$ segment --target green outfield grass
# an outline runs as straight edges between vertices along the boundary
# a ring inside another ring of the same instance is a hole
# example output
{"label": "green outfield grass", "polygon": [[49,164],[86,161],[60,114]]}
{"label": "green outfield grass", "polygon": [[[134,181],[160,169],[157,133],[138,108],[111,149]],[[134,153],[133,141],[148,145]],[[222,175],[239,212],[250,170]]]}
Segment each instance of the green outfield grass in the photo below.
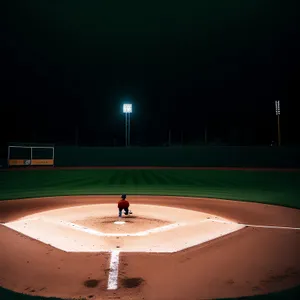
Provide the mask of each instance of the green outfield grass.
{"label": "green outfield grass", "polygon": [[[119,194],[123,193],[145,195],[164,195],[195,196],[258,202],[300,208],[300,172],[266,171],[186,170],[147,169],[143,170],[111,169],[98,169],[66,170],[53,169],[49,170],[0,171],[0,200],[47,196],[103,194]],[[259,299],[296,299],[300,292],[300,287],[287,291],[261,296],[253,297]],[[42,297],[35,297],[14,293],[0,287],[0,299],[17,299],[22,300],[47,299]]]}
{"label": "green outfield grass", "polygon": [[300,208],[300,172],[264,171],[188,170],[181,170],[147,169],[143,170],[111,169],[55,170],[0,171],[0,200],[45,196],[68,195],[105,194],[118,194],[123,193],[132,194],[196,196],[259,202],[295,207]]}

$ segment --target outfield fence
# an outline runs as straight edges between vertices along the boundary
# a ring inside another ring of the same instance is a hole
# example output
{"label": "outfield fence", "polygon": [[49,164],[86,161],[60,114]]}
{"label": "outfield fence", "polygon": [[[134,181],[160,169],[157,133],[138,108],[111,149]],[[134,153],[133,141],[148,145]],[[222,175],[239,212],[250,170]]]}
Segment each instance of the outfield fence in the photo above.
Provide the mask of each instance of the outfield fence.
{"label": "outfield fence", "polygon": [[119,148],[75,147],[55,147],[55,165],[71,167],[74,166],[82,167],[87,166],[156,166],[179,167],[255,167],[300,168],[300,148],[272,147],[176,147],[147,147]]}
{"label": "outfield fence", "polygon": [[[272,168],[300,168],[300,147],[222,147],[218,146],[182,147],[134,147],[130,148],[118,147],[87,147],[65,146],[54,146],[55,152],[55,158],[54,165],[58,167],[85,167],[108,166],[134,166],[183,167],[219,167]],[[39,152],[34,151],[34,158],[43,160],[50,158],[45,156],[45,151]],[[32,159],[27,154],[22,152],[24,148],[19,155],[10,159]],[[0,159],[0,169],[6,168],[8,159]]]}

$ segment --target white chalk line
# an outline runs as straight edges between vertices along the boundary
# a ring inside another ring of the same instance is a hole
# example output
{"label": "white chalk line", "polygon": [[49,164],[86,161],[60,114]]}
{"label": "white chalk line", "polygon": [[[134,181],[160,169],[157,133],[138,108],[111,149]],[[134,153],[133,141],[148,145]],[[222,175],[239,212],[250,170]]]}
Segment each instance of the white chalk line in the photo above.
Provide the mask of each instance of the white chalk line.
{"label": "white chalk line", "polygon": [[300,230],[300,228],[294,227],[277,226],[259,225],[254,225],[244,224],[244,226],[249,227],[265,228],[268,229],[266,228],[271,229],[279,229],[294,230]]}
{"label": "white chalk line", "polygon": [[109,290],[116,290],[118,287],[118,277],[119,261],[119,257],[120,251],[118,250],[113,250],[111,253],[110,265],[108,281],[107,288]]}
{"label": "white chalk line", "polygon": [[[98,236],[107,237],[135,236],[146,236],[152,233],[164,232],[178,227],[188,225],[184,223],[175,223],[159,227],[136,233],[105,233],[89,228],[82,226],[69,222],[61,220],[60,221],[49,218],[39,218],[29,218],[25,221],[32,221],[40,219],[44,221],[53,223],[57,225],[61,224],[62,225],[84,232]],[[300,230],[300,228],[298,227],[279,226],[273,225],[264,225],[246,224],[223,220],[213,219],[206,219],[199,222],[199,223],[206,222],[216,222],[226,224],[236,224],[248,227],[258,228],[273,229],[296,230]],[[5,226],[9,227],[9,223],[4,223]]]}
{"label": "white chalk line", "polygon": [[279,229],[296,230],[300,230],[300,228],[296,227],[281,226],[271,225],[262,225],[246,224],[231,222],[230,221],[214,220],[213,219],[210,221],[215,222],[227,224],[238,224],[247,227],[261,228],[272,229]]}
{"label": "white chalk line", "polygon": [[155,233],[167,231],[178,227],[186,225],[185,223],[175,223],[155,228],[140,232],[134,233],[105,233],[89,228],[69,222],[61,220],[59,221],[51,219],[46,218],[42,218],[43,220],[44,221],[53,223],[57,225],[63,225],[74,229],[80,231],[88,233],[93,235],[105,237],[111,237],[132,236],[146,236],[152,233]]}

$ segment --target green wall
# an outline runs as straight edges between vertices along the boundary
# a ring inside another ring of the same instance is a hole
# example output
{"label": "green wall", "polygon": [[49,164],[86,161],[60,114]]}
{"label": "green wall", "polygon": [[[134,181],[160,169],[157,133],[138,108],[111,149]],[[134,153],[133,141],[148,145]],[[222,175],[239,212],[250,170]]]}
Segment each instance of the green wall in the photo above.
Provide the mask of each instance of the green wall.
{"label": "green wall", "polygon": [[178,166],[221,167],[284,167],[288,168],[296,167],[300,168],[300,148],[275,147],[169,147],[147,147],[141,148],[137,147],[131,148],[116,148],[80,147],[55,147],[55,162],[56,166]]}

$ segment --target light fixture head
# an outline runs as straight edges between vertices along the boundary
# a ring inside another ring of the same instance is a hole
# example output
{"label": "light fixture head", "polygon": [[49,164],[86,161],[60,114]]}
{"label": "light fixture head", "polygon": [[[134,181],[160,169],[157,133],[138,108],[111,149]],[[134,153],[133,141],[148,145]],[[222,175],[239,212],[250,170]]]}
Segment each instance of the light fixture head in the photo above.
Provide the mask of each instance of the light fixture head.
{"label": "light fixture head", "polygon": [[280,101],[278,100],[279,101],[275,101],[275,107],[276,115],[280,115]]}
{"label": "light fixture head", "polygon": [[123,113],[132,113],[132,104],[123,104]]}

